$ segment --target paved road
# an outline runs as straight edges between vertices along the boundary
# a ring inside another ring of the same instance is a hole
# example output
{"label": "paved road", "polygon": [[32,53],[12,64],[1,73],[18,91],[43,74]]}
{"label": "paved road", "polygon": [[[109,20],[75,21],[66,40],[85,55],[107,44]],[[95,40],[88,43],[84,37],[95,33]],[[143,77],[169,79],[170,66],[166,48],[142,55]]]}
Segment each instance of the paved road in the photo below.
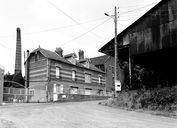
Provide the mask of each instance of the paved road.
{"label": "paved road", "polygon": [[148,114],[140,113],[132,111],[127,111],[115,108],[98,105],[98,101],[91,101],[87,102],[72,102],[68,103],[40,104],[17,104],[4,106],[0,106],[0,128],[177,128],[177,119],[175,119],[164,117],[156,116]]}

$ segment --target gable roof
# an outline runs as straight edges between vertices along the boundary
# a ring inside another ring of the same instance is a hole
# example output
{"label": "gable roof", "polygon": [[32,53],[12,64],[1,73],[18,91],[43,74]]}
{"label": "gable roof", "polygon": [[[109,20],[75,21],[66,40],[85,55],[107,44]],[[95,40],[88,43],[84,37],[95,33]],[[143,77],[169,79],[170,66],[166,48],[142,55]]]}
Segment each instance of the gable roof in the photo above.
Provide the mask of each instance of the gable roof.
{"label": "gable roof", "polygon": [[30,53],[30,55],[35,53],[39,51],[44,55],[44,57],[54,60],[58,61],[72,65],[83,68],[90,70],[97,71],[97,72],[106,73],[101,70],[95,67],[94,65],[90,64],[90,67],[88,68],[84,67],[82,64],[77,61],[76,60],[76,65],[73,64],[63,57],[62,57],[55,52],[50,51],[42,48],[38,48],[36,49]]}
{"label": "gable roof", "polygon": [[36,49],[32,52],[29,54],[32,54],[38,51],[39,51],[47,58],[59,61],[66,63],[71,64],[71,63],[59,55],[55,52],[50,51],[42,48],[38,48]]}
{"label": "gable roof", "polygon": [[104,56],[93,57],[95,58],[90,58],[92,64],[95,65],[101,65],[105,63],[105,61],[110,57],[107,55],[102,55]]}
{"label": "gable roof", "polygon": [[88,65],[90,66],[89,69],[100,72],[105,73],[105,72],[99,69],[93,65],[91,64]]}
{"label": "gable roof", "polygon": [[78,61],[81,63],[86,62],[86,61],[90,61],[90,59],[89,58],[85,58]]}
{"label": "gable roof", "polygon": [[64,55],[64,58],[68,58],[72,56],[76,57],[78,56],[74,53],[69,53],[71,54]]}
{"label": "gable roof", "polygon": [[[117,40],[119,40],[119,38],[123,36],[125,34],[135,26],[138,24],[146,17],[152,12],[165,3],[171,0],[162,0],[154,6],[143,15],[139,18],[126,28],[117,35]],[[115,37],[112,39],[107,43],[99,49],[99,52],[105,53],[106,55],[105,48],[106,50],[108,46],[109,48],[109,46],[114,44],[114,41]],[[124,46],[122,44],[118,44],[119,47]]]}

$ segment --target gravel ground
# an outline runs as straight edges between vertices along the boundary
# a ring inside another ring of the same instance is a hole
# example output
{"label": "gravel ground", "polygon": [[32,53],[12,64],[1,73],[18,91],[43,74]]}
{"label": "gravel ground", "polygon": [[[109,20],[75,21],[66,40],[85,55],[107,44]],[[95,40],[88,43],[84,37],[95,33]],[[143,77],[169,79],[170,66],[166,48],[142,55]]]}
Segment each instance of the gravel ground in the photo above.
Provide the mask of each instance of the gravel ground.
{"label": "gravel ground", "polygon": [[98,104],[99,101],[88,101],[86,102],[79,102],[57,103],[42,103],[36,104],[32,103],[26,104],[8,104],[0,107],[0,128],[177,128],[177,119],[170,118],[166,117],[156,116],[149,114],[141,113],[132,111],[128,111],[110,107],[99,105]]}

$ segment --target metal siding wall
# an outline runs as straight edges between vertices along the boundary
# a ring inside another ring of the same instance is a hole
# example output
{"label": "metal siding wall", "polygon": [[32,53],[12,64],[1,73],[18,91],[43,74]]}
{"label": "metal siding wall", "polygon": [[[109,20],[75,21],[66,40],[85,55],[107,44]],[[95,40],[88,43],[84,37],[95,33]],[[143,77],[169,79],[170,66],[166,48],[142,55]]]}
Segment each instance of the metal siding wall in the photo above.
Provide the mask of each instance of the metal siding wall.
{"label": "metal siding wall", "polygon": [[129,40],[130,44],[131,54],[134,55],[153,51],[171,47],[177,45],[177,38],[176,40],[177,32],[177,16],[176,14],[177,0],[170,0],[162,3],[165,3],[153,10],[145,17],[138,22],[124,35],[123,39],[127,38],[128,35],[129,39],[126,40]]}

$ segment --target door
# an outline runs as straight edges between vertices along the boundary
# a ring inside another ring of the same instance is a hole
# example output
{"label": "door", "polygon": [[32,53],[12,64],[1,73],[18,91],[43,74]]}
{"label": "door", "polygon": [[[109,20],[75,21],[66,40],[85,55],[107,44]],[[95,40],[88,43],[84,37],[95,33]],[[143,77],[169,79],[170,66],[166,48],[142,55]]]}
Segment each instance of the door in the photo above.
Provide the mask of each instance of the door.
{"label": "door", "polygon": [[53,101],[57,101],[58,99],[57,89],[57,85],[55,83],[53,86]]}

